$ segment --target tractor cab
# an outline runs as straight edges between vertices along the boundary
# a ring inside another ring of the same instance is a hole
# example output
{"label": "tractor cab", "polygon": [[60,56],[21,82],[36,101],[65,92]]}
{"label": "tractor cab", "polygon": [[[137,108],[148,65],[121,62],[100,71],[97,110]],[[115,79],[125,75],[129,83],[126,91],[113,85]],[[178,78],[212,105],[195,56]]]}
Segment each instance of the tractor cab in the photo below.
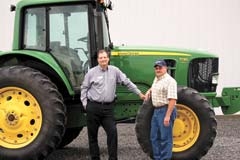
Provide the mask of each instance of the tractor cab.
{"label": "tractor cab", "polygon": [[26,50],[36,50],[46,52],[52,55],[56,60],[68,78],[72,86],[75,90],[79,90],[85,74],[91,67],[96,65],[96,54],[98,49],[109,49],[110,44],[110,40],[108,28],[107,17],[105,11],[107,8],[104,2],[86,1],[78,1],[79,4],[58,3],[60,4],[48,4],[44,6],[29,6],[25,8],[23,19],[23,27],[21,28],[22,38],[20,48]]}

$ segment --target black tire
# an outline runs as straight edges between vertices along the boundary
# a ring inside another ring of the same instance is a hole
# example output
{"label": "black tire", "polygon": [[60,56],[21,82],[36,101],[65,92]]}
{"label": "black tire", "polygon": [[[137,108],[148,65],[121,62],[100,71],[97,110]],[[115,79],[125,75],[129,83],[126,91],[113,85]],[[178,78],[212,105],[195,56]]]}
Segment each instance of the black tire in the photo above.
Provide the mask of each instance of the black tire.
{"label": "black tire", "polygon": [[67,128],[61,142],[59,146],[59,148],[63,148],[65,146],[69,144],[77,137],[78,137],[79,134],[83,128],[82,127],[80,128]]}
{"label": "black tire", "polygon": [[[43,160],[47,155],[53,151],[60,142],[65,130],[66,116],[66,109],[61,95],[54,84],[43,74],[31,68],[22,66],[13,66],[11,67],[6,67],[0,68],[0,102],[5,102],[0,106],[0,111],[3,110],[6,112],[0,112],[1,116],[5,117],[3,122],[2,120],[1,132],[2,130],[0,141],[0,160]],[[14,143],[11,142],[13,138]]]}
{"label": "black tire", "polygon": [[[172,160],[197,160],[206,154],[213,144],[215,137],[216,137],[217,123],[214,112],[209,103],[207,99],[199,94],[196,90],[190,88],[184,87],[178,87],[178,98],[177,105],[178,115],[174,125],[174,140],[173,155]],[[144,103],[140,109],[136,119],[136,131],[137,139],[144,152],[148,154],[152,158],[152,149],[150,139],[150,126],[152,113],[153,109],[150,101]],[[195,132],[194,134],[190,134],[189,132],[194,130]],[[192,127],[187,125],[194,125],[193,129],[188,129]],[[184,141],[184,144],[181,143]],[[181,125],[180,127],[177,125]]]}
{"label": "black tire", "polygon": [[148,156],[152,157],[152,148],[150,140],[150,133],[151,123],[151,119],[153,112],[153,108],[151,99],[147,101],[144,101],[143,105],[139,108],[136,119],[136,124],[135,129],[138,142],[140,145],[142,149]]}

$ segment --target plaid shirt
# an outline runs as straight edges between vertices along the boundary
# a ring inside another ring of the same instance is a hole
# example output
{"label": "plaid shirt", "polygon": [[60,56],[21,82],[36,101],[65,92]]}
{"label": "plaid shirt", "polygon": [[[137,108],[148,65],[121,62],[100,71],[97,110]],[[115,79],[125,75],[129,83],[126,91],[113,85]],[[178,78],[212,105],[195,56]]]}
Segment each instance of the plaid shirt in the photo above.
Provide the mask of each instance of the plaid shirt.
{"label": "plaid shirt", "polygon": [[156,76],[155,78],[152,85],[151,89],[151,93],[153,106],[157,107],[165,105],[169,103],[168,99],[177,99],[177,84],[175,79],[171,77],[168,73],[167,73],[162,76],[158,78]]}

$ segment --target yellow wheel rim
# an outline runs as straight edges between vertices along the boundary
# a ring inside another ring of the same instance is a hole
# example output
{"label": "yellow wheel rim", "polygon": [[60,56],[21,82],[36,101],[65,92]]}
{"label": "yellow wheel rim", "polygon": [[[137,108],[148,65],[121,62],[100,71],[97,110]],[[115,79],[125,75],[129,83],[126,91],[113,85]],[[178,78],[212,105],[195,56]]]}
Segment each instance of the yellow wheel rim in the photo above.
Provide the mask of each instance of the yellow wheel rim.
{"label": "yellow wheel rim", "polygon": [[188,107],[184,105],[177,104],[177,117],[174,123],[173,132],[173,152],[179,152],[184,151],[188,149],[194,145],[198,138],[200,133],[200,125],[199,120],[195,113]]}
{"label": "yellow wheel rim", "polygon": [[0,146],[7,148],[14,149],[21,148],[26,146],[35,140],[38,135],[41,128],[42,122],[42,114],[40,106],[38,103],[36,98],[32,96],[32,94],[25,90],[17,87],[6,87],[0,89],[0,142]]}

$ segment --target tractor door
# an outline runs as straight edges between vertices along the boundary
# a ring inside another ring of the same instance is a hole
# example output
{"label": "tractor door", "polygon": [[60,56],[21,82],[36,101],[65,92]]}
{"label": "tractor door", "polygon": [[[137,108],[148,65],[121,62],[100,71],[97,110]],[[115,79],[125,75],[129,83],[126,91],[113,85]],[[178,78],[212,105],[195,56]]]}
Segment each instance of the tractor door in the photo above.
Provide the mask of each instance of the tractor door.
{"label": "tractor door", "polygon": [[64,71],[72,85],[75,89],[79,88],[83,80],[83,77],[90,67],[89,56],[90,58],[90,47],[89,24],[89,5],[80,4],[80,5],[52,6],[26,9],[25,15],[24,40],[23,49],[31,49],[50,52],[55,58],[58,62]]}
{"label": "tractor door", "polygon": [[55,56],[63,68],[68,77],[69,77],[73,87],[78,87],[82,82],[84,75],[89,69],[89,61],[90,49],[89,38],[88,5],[76,5],[74,6],[63,6],[51,7],[49,11],[49,31],[50,36],[49,37],[51,53]]}

